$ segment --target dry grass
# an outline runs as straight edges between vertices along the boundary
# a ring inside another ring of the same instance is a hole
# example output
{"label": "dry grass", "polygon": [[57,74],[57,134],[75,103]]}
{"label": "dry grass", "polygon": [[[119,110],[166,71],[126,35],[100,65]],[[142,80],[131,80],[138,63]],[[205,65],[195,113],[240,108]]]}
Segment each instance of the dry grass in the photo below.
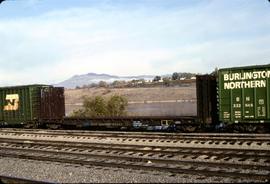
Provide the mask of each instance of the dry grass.
{"label": "dry grass", "polygon": [[116,88],[113,89],[101,88],[79,89],[65,90],[66,103],[68,104],[81,103],[83,98],[81,97],[85,96],[92,97],[100,95],[106,97],[108,97],[115,94],[121,95],[125,97],[130,101],[147,101],[170,100],[176,100],[185,99],[189,100],[192,99],[196,99],[196,88],[193,86],[189,87],[178,87],[150,88],[124,88],[120,89]]}
{"label": "dry grass", "polygon": [[[83,96],[93,97],[100,95],[105,97],[105,98],[116,94],[121,95],[127,98],[129,103],[133,103],[134,104],[129,104],[128,108],[129,114],[138,115],[196,115],[196,103],[193,102],[188,104],[186,103],[179,103],[173,102],[167,103],[161,102],[168,100],[196,100],[196,90],[195,83],[187,87],[165,87],[143,88],[114,88],[110,89],[106,88],[75,89],[69,90],[65,90],[66,110],[68,115],[72,111],[81,107],[80,103],[81,104],[83,100]],[[141,104],[142,101],[156,101],[152,104]],[[160,103],[157,101],[161,101]]]}

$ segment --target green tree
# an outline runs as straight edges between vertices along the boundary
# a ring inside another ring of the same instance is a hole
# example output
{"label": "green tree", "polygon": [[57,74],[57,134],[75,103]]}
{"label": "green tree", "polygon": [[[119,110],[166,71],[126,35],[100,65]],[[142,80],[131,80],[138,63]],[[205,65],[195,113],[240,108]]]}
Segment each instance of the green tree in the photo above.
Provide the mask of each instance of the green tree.
{"label": "green tree", "polygon": [[97,96],[93,98],[88,97],[84,97],[83,102],[83,108],[72,112],[71,116],[78,117],[92,117],[111,116],[121,116],[126,114],[126,108],[128,104],[127,100],[125,97],[118,95],[113,95],[107,100],[106,100],[101,96]]}
{"label": "green tree", "polygon": [[98,85],[100,86],[98,87],[106,87],[104,88],[108,87],[108,85],[105,81],[100,81]]}
{"label": "green tree", "polygon": [[165,86],[169,86],[170,84],[170,78],[166,77],[164,77],[163,80],[163,82]]}
{"label": "green tree", "polygon": [[108,115],[111,116],[118,116],[125,115],[126,113],[125,111],[128,104],[128,103],[127,99],[122,96],[117,95],[113,95],[107,102],[107,107]]}
{"label": "green tree", "polygon": [[85,114],[85,116],[90,117],[105,116],[107,113],[106,102],[102,96],[97,96],[93,98],[85,97],[83,102],[83,106]]}
{"label": "green tree", "polygon": [[74,110],[71,114],[70,116],[73,117],[87,117],[85,115],[85,111],[82,109],[77,109],[79,110]]}
{"label": "green tree", "polygon": [[122,80],[117,80],[113,81],[111,85],[114,87],[124,87],[126,85],[126,81]]}
{"label": "green tree", "polygon": [[153,80],[154,82],[157,81],[161,80],[161,77],[159,76],[155,76]]}
{"label": "green tree", "polygon": [[179,73],[175,72],[172,74],[172,80],[178,80],[180,78]]}

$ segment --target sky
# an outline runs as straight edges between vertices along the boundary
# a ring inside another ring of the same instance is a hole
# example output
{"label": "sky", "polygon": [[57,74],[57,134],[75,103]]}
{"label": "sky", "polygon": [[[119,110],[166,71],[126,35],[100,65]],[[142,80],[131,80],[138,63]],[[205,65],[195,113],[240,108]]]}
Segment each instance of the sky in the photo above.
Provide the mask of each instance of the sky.
{"label": "sky", "polygon": [[178,72],[210,73],[216,68],[266,64],[270,64],[270,4],[268,0],[6,0],[0,4],[0,86],[34,84],[32,83],[55,84],[61,82],[73,76],[92,72],[97,73],[103,73],[122,76],[135,75],[160,75]]}

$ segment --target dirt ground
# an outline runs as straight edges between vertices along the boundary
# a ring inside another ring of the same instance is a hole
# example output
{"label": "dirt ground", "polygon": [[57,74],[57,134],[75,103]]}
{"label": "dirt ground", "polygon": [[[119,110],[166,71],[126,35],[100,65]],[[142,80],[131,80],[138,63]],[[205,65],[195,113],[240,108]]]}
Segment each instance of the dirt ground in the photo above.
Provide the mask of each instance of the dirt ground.
{"label": "dirt ground", "polygon": [[142,115],[140,116],[149,115],[196,115],[196,87],[194,83],[189,86],[185,87],[166,87],[144,88],[100,88],[78,89],[65,89],[66,115],[69,115],[73,110],[81,108],[83,100],[83,96],[87,96],[91,97],[100,95],[105,97],[105,98],[115,94],[122,95],[128,99],[128,106],[127,110],[129,115]]}

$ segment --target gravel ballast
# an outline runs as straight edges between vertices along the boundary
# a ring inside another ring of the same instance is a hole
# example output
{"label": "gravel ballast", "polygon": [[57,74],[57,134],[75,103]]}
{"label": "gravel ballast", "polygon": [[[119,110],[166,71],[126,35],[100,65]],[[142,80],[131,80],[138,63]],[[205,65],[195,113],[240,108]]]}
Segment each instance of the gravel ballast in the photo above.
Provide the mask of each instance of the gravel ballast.
{"label": "gravel ballast", "polygon": [[103,167],[87,165],[84,166],[71,164],[66,164],[54,162],[46,162],[31,160],[12,158],[4,157],[0,157],[0,175],[16,177],[36,180],[40,180],[49,182],[70,183],[232,183],[255,182],[259,181],[254,181],[245,179],[245,180],[237,178],[209,177],[201,175],[178,174],[174,174],[165,172],[151,171],[146,171],[127,169],[117,168]]}

